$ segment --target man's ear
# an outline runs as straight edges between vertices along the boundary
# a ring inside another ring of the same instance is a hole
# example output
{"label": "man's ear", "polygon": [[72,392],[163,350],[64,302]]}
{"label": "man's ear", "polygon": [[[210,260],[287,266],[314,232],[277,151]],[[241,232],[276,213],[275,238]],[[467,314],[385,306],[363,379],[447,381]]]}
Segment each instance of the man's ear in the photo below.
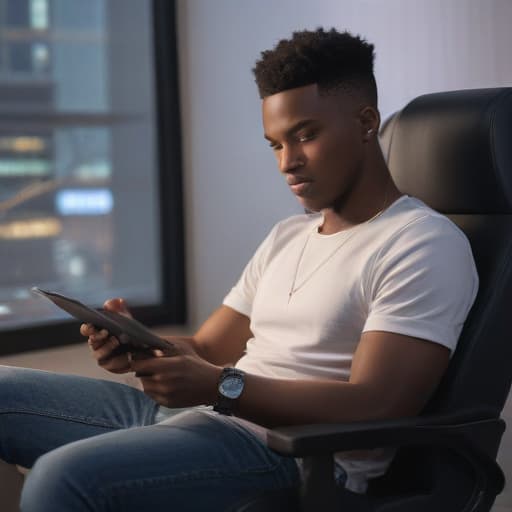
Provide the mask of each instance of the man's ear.
{"label": "man's ear", "polygon": [[366,106],[362,108],[359,114],[359,118],[361,126],[361,134],[365,142],[377,135],[380,125],[380,115],[378,111],[374,108],[370,106]]}

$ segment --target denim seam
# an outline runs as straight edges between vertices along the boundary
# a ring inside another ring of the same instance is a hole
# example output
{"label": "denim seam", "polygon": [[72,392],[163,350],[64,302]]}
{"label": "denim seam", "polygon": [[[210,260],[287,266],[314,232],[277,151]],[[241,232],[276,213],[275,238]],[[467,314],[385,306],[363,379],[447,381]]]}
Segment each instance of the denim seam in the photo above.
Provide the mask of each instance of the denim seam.
{"label": "denim seam", "polygon": [[124,490],[150,489],[161,488],[170,485],[196,481],[235,479],[247,476],[273,472],[282,464],[281,460],[274,464],[258,468],[233,471],[229,471],[214,469],[185,472],[175,475],[169,475],[146,478],[139,478],[111,484],[100,488],[98,497],[104,502],[108,502],[112,495],[116,495]]}
{"label": "denim seam", "polygon": [[75,416],[71,416],[60,414],[46,412],[42,412],[28,409],[10,409],[8,410],[0,410],[0,415],[5,414],[30,414],[38,416],[45,417],[78,423],[107,428],[119,429],[126,428],[124,425],[116,424],[109,422],[85,417]]}

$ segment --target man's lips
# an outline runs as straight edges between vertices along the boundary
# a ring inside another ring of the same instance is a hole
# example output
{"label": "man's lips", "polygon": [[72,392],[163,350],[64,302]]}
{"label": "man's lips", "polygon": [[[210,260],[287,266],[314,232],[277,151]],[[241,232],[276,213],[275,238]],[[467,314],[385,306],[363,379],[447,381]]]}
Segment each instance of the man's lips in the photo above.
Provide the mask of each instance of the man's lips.
{"label": "man's lips", "polygon": [[304,177],[296,176],[288,176],[286,179],[287,183],[290,187],[293,193],[297,195],[303,195],[309,186],[312,180],[308,179]]}

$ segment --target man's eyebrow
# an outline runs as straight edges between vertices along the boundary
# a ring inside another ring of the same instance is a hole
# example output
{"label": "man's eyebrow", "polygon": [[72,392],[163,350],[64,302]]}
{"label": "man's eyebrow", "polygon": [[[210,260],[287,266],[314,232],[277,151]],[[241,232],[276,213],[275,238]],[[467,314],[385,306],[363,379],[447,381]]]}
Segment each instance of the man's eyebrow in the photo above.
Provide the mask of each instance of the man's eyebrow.
{"label": "man's eyebrow", "polygon": [[[287,136],[297,132],[298,131],[310,125],[315,124],[318,122],[314,119],[305,119],[300,121],[299,121],[287,130],[286,133]],[[265,133],[264,138],[270,141],[273,141],[273,139]]]}

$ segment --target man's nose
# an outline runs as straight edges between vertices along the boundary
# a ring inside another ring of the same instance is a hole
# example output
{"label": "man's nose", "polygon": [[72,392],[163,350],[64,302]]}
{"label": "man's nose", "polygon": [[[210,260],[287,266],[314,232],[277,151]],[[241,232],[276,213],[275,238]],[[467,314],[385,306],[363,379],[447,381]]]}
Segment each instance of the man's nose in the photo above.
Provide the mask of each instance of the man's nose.
{"label": "man's nose", "polygon": [[289,146],[283,146],[280,152],[278,161],[279,167],[280,172],[284,173],[292,171],[299,167],[304,166],[304,158],[300,153]]}

